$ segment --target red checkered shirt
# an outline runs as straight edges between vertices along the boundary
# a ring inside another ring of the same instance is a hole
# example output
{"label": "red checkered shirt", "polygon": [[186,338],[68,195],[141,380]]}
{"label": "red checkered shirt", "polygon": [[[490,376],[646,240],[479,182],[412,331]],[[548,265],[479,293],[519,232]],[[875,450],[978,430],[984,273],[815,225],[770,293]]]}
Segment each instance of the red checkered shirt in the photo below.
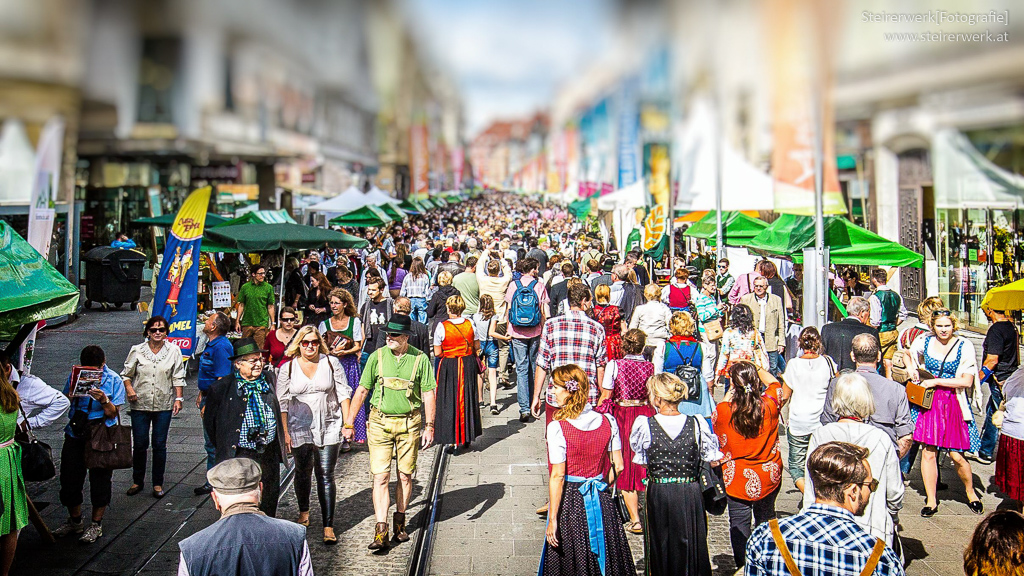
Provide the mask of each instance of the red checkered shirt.
{"label": "red checkered shirt", "polygon": [[[605,343],[605,330],[599,323],[591,319],[582,311],[570,310],[567,314],[551,318],[545,323],[541,337],[537,361],[537,366],[544,369],[550,375],[554,368],[570,364],[580,365],[590,381],[589,401],[592,406],[596,406],[600,390],[600,383],[597,379],[597,369],[607,364],[607,355]],[[546,384],[546,402],[552,406],[557,405],[550,385]]]}

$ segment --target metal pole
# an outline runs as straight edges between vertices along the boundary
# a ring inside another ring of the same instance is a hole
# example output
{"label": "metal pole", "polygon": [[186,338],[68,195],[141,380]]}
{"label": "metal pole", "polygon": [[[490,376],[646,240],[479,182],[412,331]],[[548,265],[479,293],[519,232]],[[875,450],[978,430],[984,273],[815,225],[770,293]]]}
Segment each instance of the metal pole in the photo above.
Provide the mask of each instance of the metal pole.
{"label": "metal pole", "polygon": [[287,252],[286,248],[282,248],[282,263],[281,272],[280,291],[278,297],[278,316],[280,313],[280,309],[284,300],[285,273],[285,269],[287,257]]}
{"label": "metal pole", "polygon": [[[823,199],[823,153],[824,142],[823,133],[824,129],[822,104],[820,86],[815,82],[812,97],[812,104],[814,139],[813,158],[814,165],[815,239],[816,256],[814,264],[818,280],[818,306],[812,321],[814,325],[820,328],[826,321],[826,313],[829,304],[828,293],[828,263],[825,258]],[[808,323],[805,317],[805,325]]]}
{"label": "metal pole", "polygon": [[722,155],[721,151],[723,139],[721,134],[722,130],[721,114],[720,110],[719,93],[716,86],[714,94],[715,101],[714,104],[714,140],[715,154],[714,152],[716,174],[715,195],[716,223],[716,262],[724,257],[725,252],[724,245],[724,236],[722,212],[722,184],[723,176]]}

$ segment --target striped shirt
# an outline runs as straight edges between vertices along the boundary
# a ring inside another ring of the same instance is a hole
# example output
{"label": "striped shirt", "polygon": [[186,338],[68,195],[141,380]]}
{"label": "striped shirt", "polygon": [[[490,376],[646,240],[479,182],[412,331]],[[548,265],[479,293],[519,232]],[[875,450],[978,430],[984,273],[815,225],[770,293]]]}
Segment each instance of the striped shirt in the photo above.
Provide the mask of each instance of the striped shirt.
{"label": "striped shirt", "polygon": [[402,283],[399,296],[411,298],[429,298],[430,294],[430,287],[431,281],[429,275],[425,274],[417,277],[410,273],[406,275]]}

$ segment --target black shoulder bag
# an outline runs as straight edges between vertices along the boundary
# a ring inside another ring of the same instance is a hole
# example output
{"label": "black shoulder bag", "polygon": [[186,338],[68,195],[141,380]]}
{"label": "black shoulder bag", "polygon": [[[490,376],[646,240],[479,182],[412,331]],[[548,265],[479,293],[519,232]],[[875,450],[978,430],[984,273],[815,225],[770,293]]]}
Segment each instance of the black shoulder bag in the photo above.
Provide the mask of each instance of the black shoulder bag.
{"label": "black shoulder bag", "polygon": [[[704,460],[701,454],[698,455],[700,462],[699,482],[703,498],[704,509],[707,513],[718,516],[725,513],[727,506],[727,496],[722,478],[721,467],[719,466],[713,468],[710,463]],[[695,419],[694,423],[695,433],[695,439],[698,445],[698,453],[702,444],[700,434],[699,425]],[[699,418],[699,416],[691,416],[691,418]]]}
{"label": "black shoulder bag", "polygon": [[50,445],[40,441],[32,431],[27,415],[19,402],[19,409],[26,422],[26,431],[16,430],[15,437],[16,442],[20,445],[22,454],[21,459],[23,477],[25,481],[46,481],[56,476],[56,470]]}

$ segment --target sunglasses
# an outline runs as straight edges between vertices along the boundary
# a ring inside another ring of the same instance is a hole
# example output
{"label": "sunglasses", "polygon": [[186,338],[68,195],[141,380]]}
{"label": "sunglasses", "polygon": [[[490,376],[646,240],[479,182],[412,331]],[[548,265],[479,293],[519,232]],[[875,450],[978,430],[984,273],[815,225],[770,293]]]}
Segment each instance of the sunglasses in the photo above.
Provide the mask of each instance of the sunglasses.
{"label": "sunglasses", "polygon": [[315,347],[319,345],[321,341],[317,340],[305,340],[300,342],[300,345],[304,347]]}
{"label": "sunglasses", "polygon": [[262,356],[258,357],[257,357],[250,360],[239,360],[239,362],[254,365],[260,364],[264,362],[264,360]]}
{"label": "sunglasses", "polygon": [[153,334],[160,333],[165,333],[169,330],[165,327],[153,327],[148,330],[149,333]]}
{"label": "sunglasses", "polygon": [[932,312],[932,317],[951,317],[951,311],[947,309],[940,309]]}
{"label": "sunglasses", "polygon": [[860,483],[861,486],[868,486],[871,493],[875,493],[877,490],[879,485],[879,481],[877,479],[873,479],[868,482]]}
{"label": "sunglasses", "polygon": [[295,317],[283,317],[279,319],[282,322],[293,322],[297,320],[297,318]]}
{"label": "sunglasses", "polygon": [[728,265],[722,264],[721,264],[717,266],[719,269],[723,269],[728,268]]}

